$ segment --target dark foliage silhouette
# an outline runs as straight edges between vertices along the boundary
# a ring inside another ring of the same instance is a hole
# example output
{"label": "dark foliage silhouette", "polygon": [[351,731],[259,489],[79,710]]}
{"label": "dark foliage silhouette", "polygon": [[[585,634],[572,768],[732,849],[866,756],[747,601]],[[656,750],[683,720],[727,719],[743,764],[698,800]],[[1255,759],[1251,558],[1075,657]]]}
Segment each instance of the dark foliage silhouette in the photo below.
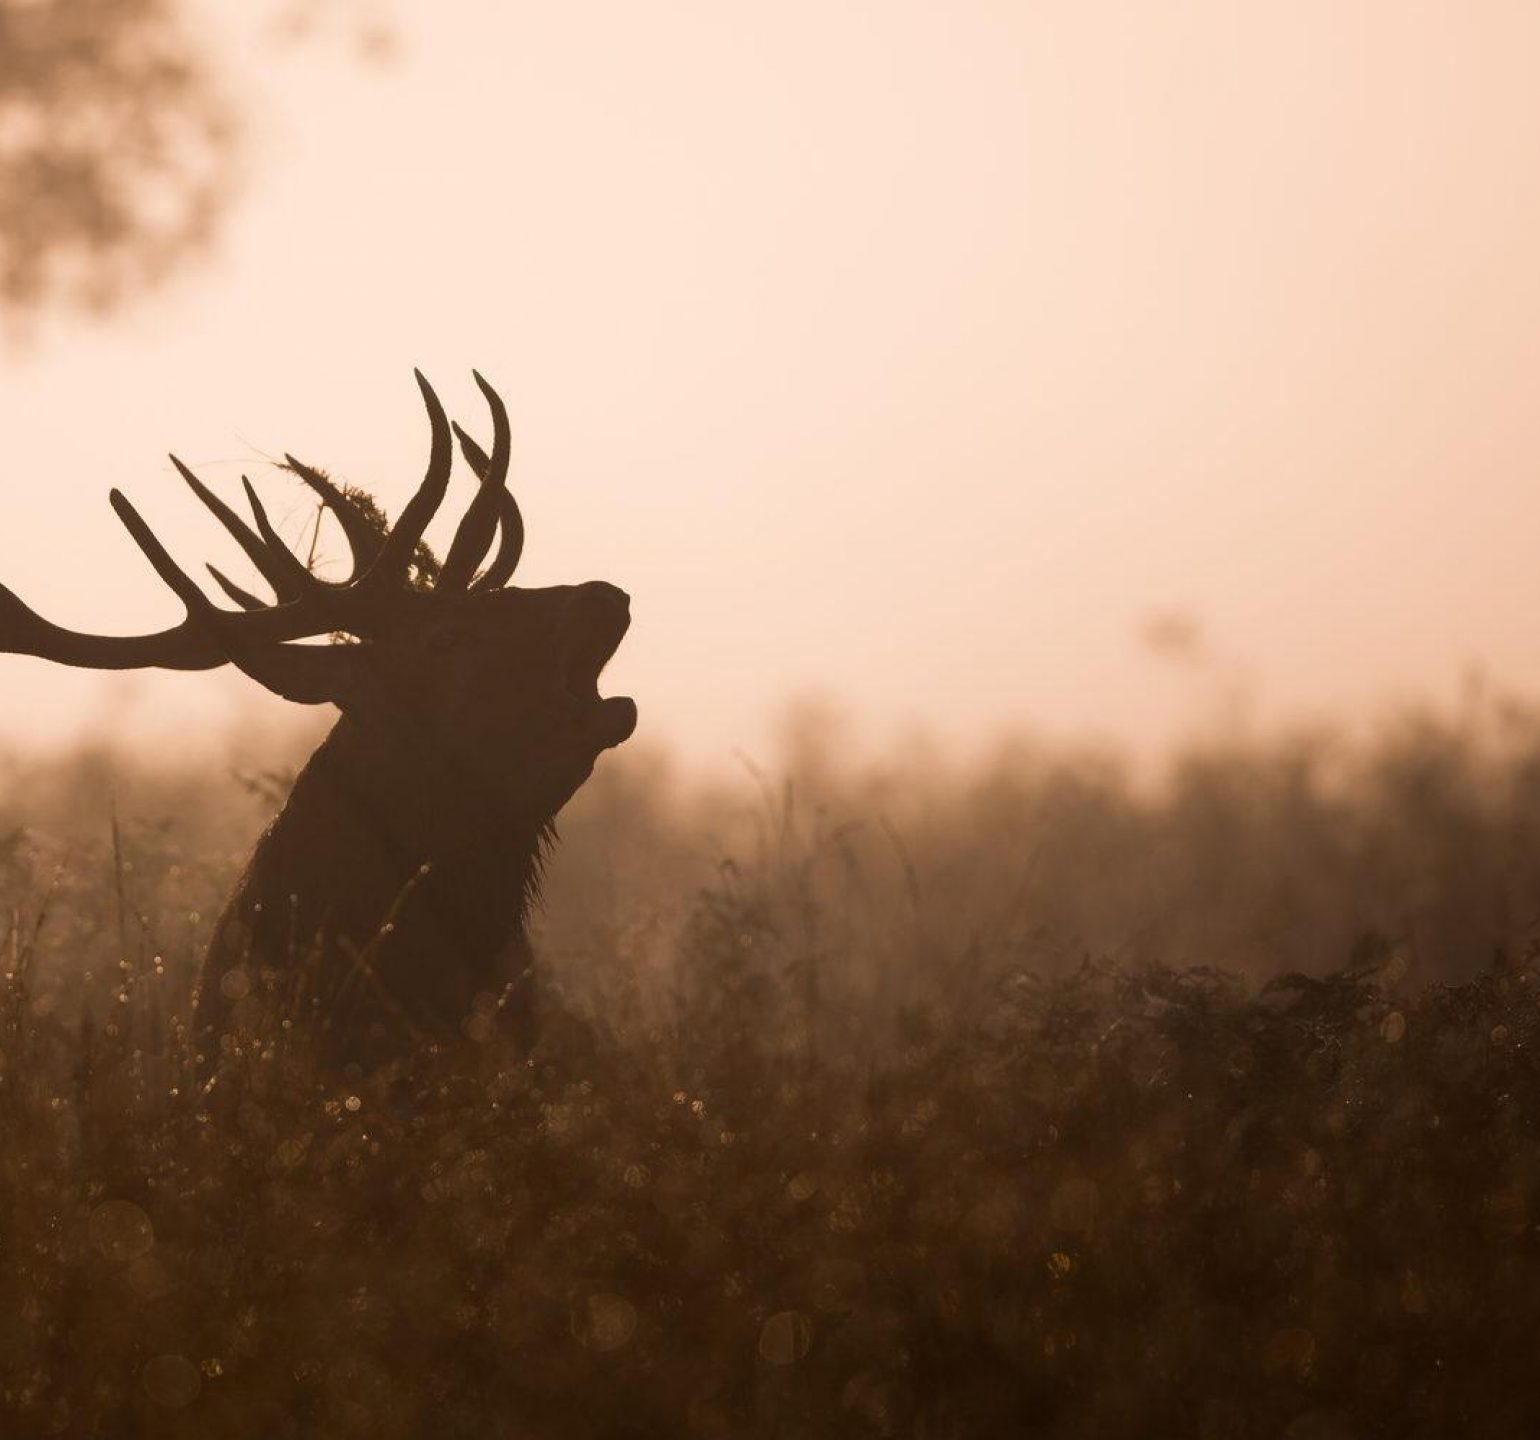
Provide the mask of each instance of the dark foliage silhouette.
{"label": "dark foliage silhouette", "polygon": [[234,128],[231,113],[176,4],[166,0],[0,1],[0,264],[0,306],[18,312],[54,302],[104,310],[144,284],[152,283],[205,244],[226,196]]}
{"label": "dark foliage silhouette", "polygon": [[[165,280],[208,247],[237,187],[245,133],[234,91],[184,0],[0,0],[0,311],[16,324],[40,311],[75,308],[104,313]],[[339,20],[337,0],[262,0],[272,11],[266,30],[279,43],[311,41]],[[362,60],[381,60],[394,51],[394,34],[382,4],[349,0],[351,48]]]}
{"label": "dark foliage silhouette", "polygon": [[[188,610],[182,624],[151,636],[111,637],[62,631],[0,587],[0,648],[82,667],[206,669],[230,662],[270,690],[297,703],[338,705],[342,718],[298,776],[285,807],[261,840],[211,937],[194,1021],[202,1044],[231,1051],[278,1018],[311,1033],[320,1051],[337,1062],[382,1059],[414,1040],[505,1010],[527,1022],[528,1008],[513,991],[529,968],[524,920],[554,816],[590,774],[598,754],[630,737],[637,715],[631,699],[599,697],[597,678],[630,624],[627,595],[604,582],[526,590],[507,586],[523,550],[523,520],[506,486],[510,427],[500,398],[477,376],[495,422],[490,456],[448,419],[432,388],[418,375],[433,434],[427,476],[393,528],[382,525],[371,503],[290,456],[289,465],[339,521],[352,552],[355,572],[345,583],[322,582],[282,542],[248,481],[254,529],[172,457],[184,479],[239,543],[277,597],[268,605],[209,567],[239,611],[218,609],[174,562],[123,494],[110,499],[130,533]],[[452,427],[480,484],[441,566],[424,548],[421,535],[445,496],[453,458]],[[498,537],[497,553],[483,573],[477,570]],[[293,644],[323,634],[338,644]]]}

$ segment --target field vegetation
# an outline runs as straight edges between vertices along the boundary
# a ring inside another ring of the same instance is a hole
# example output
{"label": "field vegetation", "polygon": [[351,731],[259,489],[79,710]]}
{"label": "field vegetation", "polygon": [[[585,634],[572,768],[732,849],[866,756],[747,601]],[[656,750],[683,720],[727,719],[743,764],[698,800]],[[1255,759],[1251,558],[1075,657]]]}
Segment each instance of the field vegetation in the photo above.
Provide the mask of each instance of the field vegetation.
{"label": "field vegetation", "polygon": [[1191,753],[1158,783],[1136,783],[1112,761],[1014,746],[965,766],[918,748],[880,762],[842,762],[806,728],[774,766],[714,785],[683,780],[645,751],[608,758],[564,819],[538,926],[540,1039],[521,1049],[491,996],[453,1041],[424,1042],[383,1072],[321,1076],[307,1061],[304,1017],[211,1071],[188,1040],[189,988],[222,895],[286,778],[235,766],[176,771],[104,752],[6,767],[0,815],[0,1432],[7,1436],[729,1437],[1286,1436],[1291,1438],[1530,1435],[1540,1407],[1540,1080],[1535,933],[1540,914],[1540,719],[1495,705],[1451,719],[1408,718],[1363,744],[1323,736]]}

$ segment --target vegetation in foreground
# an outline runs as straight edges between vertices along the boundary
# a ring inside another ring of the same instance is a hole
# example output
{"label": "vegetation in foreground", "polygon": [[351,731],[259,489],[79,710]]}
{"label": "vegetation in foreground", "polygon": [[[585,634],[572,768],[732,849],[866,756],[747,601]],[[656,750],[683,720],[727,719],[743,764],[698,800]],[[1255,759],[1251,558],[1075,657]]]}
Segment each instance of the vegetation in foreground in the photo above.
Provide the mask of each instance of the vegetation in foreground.
{"label": "vegetation in foreground", "polygon": [[[166,826],[124,813],[116,835],[59,863],[58,836],[17,829],[6,848],[0,1095],[0,1434],[81,1436],[1149,1436],[1523,1436],[1540,1410],[1540,1253],[1536,967],[1530,949],[1503,950],[1458,984],[1427,981],[1424,953],[1401,934],[1366,931],[1335,966],[1267,981],[1129,955],[1071,965],[1027,904],[1017,924],[938,925],[937,910],[958,891],[934,865],[947,829],[874,823],[894,857],[891,892],[833,801],[800,812],[780,800],[672,911],[640,908],[574,816],[583,902],[566,910],[555,866],[542,1035],[532,1055],[505,1041],[490,1003],[460,1038],[371,1077],[317,1077],[291,1029],[236,1057],[207,1085],[181,1031],[201,911],[224,881],[224,853],[189,791]],[[1486,783],[1447,789],[1475,808],[1519,792]],[[1472,864],[1514,842],[1488,827],[1468,849]],[[1528,776],[1524,752],[1480,772]],[[1111,833],[1118,812],[1101,802],[1083,810]],[[1446,774],[1475,757],[1442,746]],[[1007,859],[981,852],[977,875]]]}

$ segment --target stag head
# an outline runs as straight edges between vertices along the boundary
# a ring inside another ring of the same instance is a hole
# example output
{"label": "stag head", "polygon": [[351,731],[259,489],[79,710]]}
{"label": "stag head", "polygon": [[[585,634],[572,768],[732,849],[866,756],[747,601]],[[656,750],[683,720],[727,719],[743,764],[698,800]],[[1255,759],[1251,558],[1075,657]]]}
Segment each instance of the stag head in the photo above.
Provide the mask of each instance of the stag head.
{"label": "stag head", "polygon": [[[334,484],[324,473],[289,456],[288,465],[336,518],[352,552],[353,574],[341,583],[320,579],[282,542],[249,480],[242,479],[254,523],[248,523],[172,455],[181,477],[236,541],[274,592],[272,603],[255,597],[210,565],[211,577],[238,609],[219,608],[172,558],[125,495],[113,489],[110,503],[138,546],[187,609],[182,623],[159,633],[129,637],[82,634],[51,625],[0,586],[0,649],[93,669],[165,668],[197,671],[231,663],[277,695],[304,704],[333,703],[362,735],[421,757],[424,784],[449,785],[459,796],[543,822],[556,812],[589,774],[599,753],[628,739],[637,719],[631,699],[599,697],[597,679],[629,626],[629,601],[623,591],[602,582],[535,589],[509,587],[524,545],[520,509],[506,487],[511,431],[503,402],[479,374],[474,377],[492,412],[493,440],[490,454],[447,416],[432,387],[417,373],[433,437],[426,477],[394,526],[386,528],[359,497]],[[479,485],[441,566],[416,568],[424,531],[446,497],[455,438]],[[335,643],[295,643],[326,636]]]}
{"label": "stag head", "polygon": [[[141,549],[187,610],[182,623],[160,633],[118,637],[82,634],[51,625],[0,586],[0,648],[81,667],[207,669],[230,663],[287,700],[339,706],[343,716],[299,776],[283,810],[263,836],[211,936],[197,1002],[195,1033],[208,1054],[235,1053],[278,1012],[301,1015],[332,1061],[372,1063],[398,1049],[402,1037],[457,1025],[490,994],[503,1004],[530,972],[524,919],[554,815],[589,775],[599,753],[629,738],[637,719],[630,698],[600,698],[597,678],[629,626],[629,601],[622,591],[601,582],[537,589],[509,587],[523,547],[523,521],[507,486],[509,423],[499,396],[477,375],[494,421],[490,454],[448,420],[437,396],[419,373],[433,437],[426,477],[393,526],[384,525],[368,501],[290,456],[287,464],[338,520],[353,556],[352,576],[338,583],[319,579],[282,541],[248,481],[249,523],[172,456],[180,475],[242,548],[274,593],[266,602],[208,567],[234,609],[217,606],[171,557],[129,501],[113,490],[110,503]],[[421,536],[447,493],[455,438],[479,484],[441,566],[428,562]],[[528,993],[514,1018],[528,1035]]]}

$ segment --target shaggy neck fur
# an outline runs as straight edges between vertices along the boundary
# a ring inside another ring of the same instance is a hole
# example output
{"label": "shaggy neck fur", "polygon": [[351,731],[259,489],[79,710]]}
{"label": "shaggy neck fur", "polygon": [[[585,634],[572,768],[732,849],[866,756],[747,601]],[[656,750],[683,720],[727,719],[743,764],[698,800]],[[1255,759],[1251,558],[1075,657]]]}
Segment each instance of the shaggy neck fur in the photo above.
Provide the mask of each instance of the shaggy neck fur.
{"label": "shaggy neck fur", "polygon": [[[204,966],[197,1020],[203,1049],[251,1026],[275,1007],[317,1027],[325,1053],[343,1061],[401,1049],[402,1041],[461,1024],[481,994],[496,997],[528,975],[529,953],[524,924],[551,831],[548,818],[494,813],[487,787],[456,763],[457,751],[420,732],[368,730],[344,716],[307,763],[281,813],[263,835],[214,932]],[[511,1010],[529,1023],[526,995]]]}

